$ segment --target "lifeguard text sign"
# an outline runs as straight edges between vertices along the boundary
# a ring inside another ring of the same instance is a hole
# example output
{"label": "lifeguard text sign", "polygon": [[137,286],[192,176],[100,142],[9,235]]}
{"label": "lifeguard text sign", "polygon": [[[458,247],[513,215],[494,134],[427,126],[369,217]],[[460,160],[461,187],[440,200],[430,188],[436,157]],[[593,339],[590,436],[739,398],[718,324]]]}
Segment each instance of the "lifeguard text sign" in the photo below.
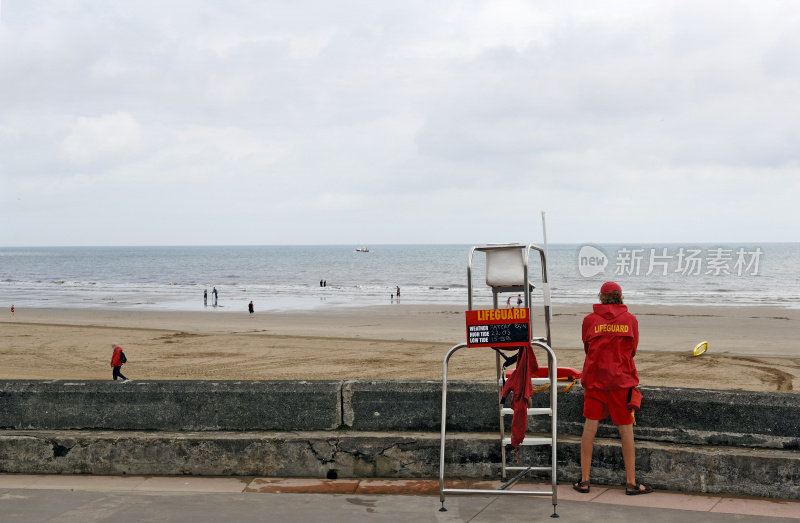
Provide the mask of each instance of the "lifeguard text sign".
{"label": "lifeguard text sign", "polygon": [[488,346],[492,347],[513,346],[530,343],[530,313],[528,308],[511,309],[476,310],[466,311],[467,341],[467,347],[479,347]]}

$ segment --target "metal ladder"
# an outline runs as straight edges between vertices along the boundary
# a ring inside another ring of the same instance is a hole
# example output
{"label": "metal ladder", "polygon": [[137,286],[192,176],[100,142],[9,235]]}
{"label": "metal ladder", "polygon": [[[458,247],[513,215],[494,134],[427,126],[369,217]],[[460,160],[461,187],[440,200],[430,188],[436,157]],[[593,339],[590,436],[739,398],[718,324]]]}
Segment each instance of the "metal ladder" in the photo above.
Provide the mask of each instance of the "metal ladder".
{"label": "metal ladder", "polygon": [[[524,294],[524,307],[530,310],[532,285],[529,276],[529,257],[532,250],[539,252],[541,261],[546,337],[531,337],[530,341],[532,348],[538,347],[546,352],[548,359],[548,378],[533,378],[533,384],[549,384],[550,406],[543,408],[527,408],[527,416],[550,415],[550,437],[526,437],[520,446],[547,445],[551,447],[550,466],[506,466],[506,448],[511,438],[505,435],[504,416],[513,415],[513,410],[502,405],[500,395],[504,378],[500,352],[495,353],[498,389],[498,400],[502,465],[502,479],[507,480],[507,472],[518,472],[513,478],[505,482],[498,490],[445,488],[444,468],[445,470],[447,383],[448,364],[451,358],[457,351],[467,347],[466,343],[457,344],[448,351],[443,360],[439,488],[440,493],[441,511],[446,511],[444,504],[446,494],[475,494],[551,496],[553,508],[552,517],[557,518],[557,460],[556,456],[557,390],[557,358],[551,346],[550,317],[550,291],[547,277],[546,254],[543,249],[532,244],[503,244],[472,247],[469,254],[467,275],[468,281],[468,310],[473,310],[473,275],[472,264],[475,252],[484,252],[486,256],[486,284],[491,288],[494,309],[498,308],[498,295],[509,292]],[[549,471],[551,478],[551,489],[543,491],[506,490],[532,471]]]}

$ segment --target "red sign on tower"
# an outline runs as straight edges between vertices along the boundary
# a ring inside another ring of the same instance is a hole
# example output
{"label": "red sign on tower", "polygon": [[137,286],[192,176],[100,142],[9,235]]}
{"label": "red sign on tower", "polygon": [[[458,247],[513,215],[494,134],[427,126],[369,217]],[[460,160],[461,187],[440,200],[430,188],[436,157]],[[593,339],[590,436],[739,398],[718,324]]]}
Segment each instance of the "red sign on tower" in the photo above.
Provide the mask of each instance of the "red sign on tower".
{"label": "red sign on tower", "polygon": [[528,308],[519,308],[515,309],[499,309],[466,311],[467,347],[502,347],[517,346],[530,343],[530,312]]}

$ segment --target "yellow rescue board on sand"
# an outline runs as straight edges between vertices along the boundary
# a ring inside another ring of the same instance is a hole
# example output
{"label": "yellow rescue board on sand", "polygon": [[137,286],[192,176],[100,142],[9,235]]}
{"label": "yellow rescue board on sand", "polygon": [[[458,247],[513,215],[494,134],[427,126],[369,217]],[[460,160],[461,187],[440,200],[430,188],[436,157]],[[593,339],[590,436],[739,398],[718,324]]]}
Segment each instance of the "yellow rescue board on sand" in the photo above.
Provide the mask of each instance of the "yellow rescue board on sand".
{"label": "yellow rescue board on sand", "polygon": [[708,348],[708,344],[709,345],[707,341],[704,341],[699,343],[694,347],[693,352],[693,356],[698,356],[706,352]]}

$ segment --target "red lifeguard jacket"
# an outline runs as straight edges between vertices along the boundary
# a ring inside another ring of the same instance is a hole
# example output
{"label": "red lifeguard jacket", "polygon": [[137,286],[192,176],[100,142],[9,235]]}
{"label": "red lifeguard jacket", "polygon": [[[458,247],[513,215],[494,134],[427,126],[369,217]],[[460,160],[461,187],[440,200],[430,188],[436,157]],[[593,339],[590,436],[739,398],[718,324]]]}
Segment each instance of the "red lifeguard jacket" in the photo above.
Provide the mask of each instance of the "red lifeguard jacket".
{"label": "red lifeguard jacket", "polygon": [[634,387],[639,384],[639,377],[633,361],[637,349],[639,336],[638,329],[638,322],[635,316],[629,313],[625,305],[617,304],[595,304],[593,313],[586,316],[583,321],[582,334],[586,356],[582,372],[582,385],[585,389],[608,390],[616,390]]}

